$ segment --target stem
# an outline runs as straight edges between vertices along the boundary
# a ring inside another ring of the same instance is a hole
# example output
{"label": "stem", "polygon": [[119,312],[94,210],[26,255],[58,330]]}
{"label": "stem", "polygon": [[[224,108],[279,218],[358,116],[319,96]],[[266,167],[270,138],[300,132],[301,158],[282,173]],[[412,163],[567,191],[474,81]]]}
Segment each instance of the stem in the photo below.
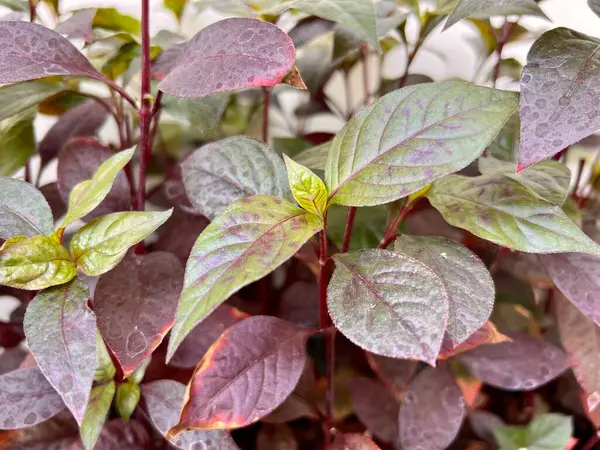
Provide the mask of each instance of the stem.
{"label": "stem", "polygon": [[269,139],[269,117],[271,98],[271,92],[269,87],[263,87],[262,89],[264,97],[263,125],[262,134],[262,138],[264,143],[268,145]]}
{"label": "stem", "polygon": [[120,94],[122,98],[124,98],[133,108],[137,109],[137,105],[134,99],[120,86],[113,81],[105,77],[97,77],[98,81],[100,81],[104,83],[110,88],[114,91]]}
{"label": "stem", "polygon": [[25,173],[24,177],[26,182],[31,183],[32,178],[31,175],[31,162],[29,159],[26,161],[25,168]]}
{"label": "stem", "polygon": [[352,107],[351,89],[349,73],[350,72],[346,71],[344,72],[345,90],[346,112],[346,116],[347,120],[351,119],[353,114]]}
{"label": "stem", "polygon": [[348,212],[344,235],[343,243],[341,253],[346,253],[349,249],[353,228],[356,212],[356,207],[349,207]]}
{"label": "stem", "polygon": [[35,0],[29,0],[29,6],[30,18],[30,22],[35,22],[36,18],[36,11],[37,3],[35,3]]}
{"label": "stem", "polygon": [[403,74],[399,80],[398,85],[398,89],[405,87],[409,74],[409,70],[418,52],[424,41],[424,39],[420,37],[415,46],[413,50],[408,55],[407,59],[407,63]]}
{"label": "stem", "polygon": [[600,442],[600,437],[597,431],[587,442],[583,448],[581,449],[584,450],[592,450],[597,443]]}
{"label": "stem", "polygon": [[502,53],[504,48],[513,29],[517,23],[515,22],[510,22],[507,20],[504,24],[501,31],[501,36],[497,44],[496,51],[498,60],[495,66],[492,79],[494,88],[496,87],[497,81],[499,77],[500,73],[502,58]]}
{"label": "stem", "polygon": [[390,224],[386,230],[378,248],[381,249],[385,249],[389,246],[391,242],[397,238],[396,231],[406,216],[410,211],[414,205],[415,202],[411,202],[407,201],[402,207],[394,221]]}
{"label": "stem", "polygon": [[365,44],[361,46],[361,50],[363,66],[363,83],[364,95],[365,93],[363,104],[368,105],[370,101],[369,81],[368,58],[368,46]]}

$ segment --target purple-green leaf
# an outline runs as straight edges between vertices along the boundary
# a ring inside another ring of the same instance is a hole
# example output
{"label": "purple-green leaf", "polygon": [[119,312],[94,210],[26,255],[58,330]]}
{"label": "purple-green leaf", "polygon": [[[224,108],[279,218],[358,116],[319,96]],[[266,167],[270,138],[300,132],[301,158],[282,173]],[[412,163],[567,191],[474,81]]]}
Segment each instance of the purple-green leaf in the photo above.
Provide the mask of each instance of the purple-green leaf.
{"label": "purple-green leaf", "polygon": [[450,15],[444,27],[444,31],[449,28],[461,20],[470,17],[485,19],[495,16],[524,15],[546,18],[544,13],[534,0],[459,0],[456,6]]}
{"label": "purple-green leaf", "polygon": [[378,438],[385,442],[395,443],[397,439],[399,430],[398,425],[399,403],[391,392],[386,389],[382,384],[374,380],[365,377],[352,380],[349,385],[354,410],[359,420]]}
{"label": "purple-green leaf", "polygon": [[54,388],[60,395],[78,423],[82,423],[88,401],[96,367],[96,319],[87,304],[89,297],[88,288],[80,281],[76,279],[69,284],[45,290],[38,294],[28,306],[24,321],[24,327],[27,343],[40,369]]}
{"label": "purple-green leaf", "polygon": [[83,38],[87,44],[93,41],[93,33],[92,35],[93,22],[97,12],[97,8],[86,8],[74,12],[69,18],[59,23],[54,29],[54,31],[60,34],[65,35],[70,38]]}
{"label": "purple-green leaf", "polygon": [[111,381],[106,384],[99,385],[92,389],[91,393],[80,430],[81,438],[86,450],[93,450],[104,425],[112,404],[113,399],[115,392],[115,382]]}

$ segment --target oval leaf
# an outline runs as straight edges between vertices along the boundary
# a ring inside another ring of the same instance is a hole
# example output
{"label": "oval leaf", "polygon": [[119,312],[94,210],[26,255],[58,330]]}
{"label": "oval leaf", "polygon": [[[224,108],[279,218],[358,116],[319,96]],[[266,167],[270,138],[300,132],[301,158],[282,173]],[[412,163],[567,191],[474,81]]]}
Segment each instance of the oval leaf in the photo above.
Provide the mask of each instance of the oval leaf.
{"label": "oval leaf", "polygon": [[301,376],[306,360],[305,344],[310,333],[278,318],[267,316],[255,316],[239,323],[226,330],[210,349],[197,368],[189,385],[179,423],[169,431],[168,436],[174,436],[187,429],[207,430],[239,428],[256,422],[279,406],[293,391]]}
{"label": "oval leaf", "polygon": [[97,386],[92,389],[90,397],[81,426],[80,431],[81,439],[86,450],[93,450],[102,430],[111,407],[113,399],[116,389],[114,380],[109,383]]}
{"label": "oval leaf", "polygon": [[97,8],[86,8],[74,12],[69,18],[59,23],[54,29],[55,32],[65,35],[71,38],[79,38],[84,39],[87,44],[93,41],[93,30],[92,28],[94,19],[97,12]]}
{"label": "oval leaf", "polygon": [[322,217],[326,209],[328,195],[326,186],[320,178],[307,168],[295,162],[284,154],[284,159],[287,169],[290,188],[295,199],[302,208],[311,213]]}
{"label": "oval leaf", "polygon": [[34,124],[35,112],[33,108],[22,113],[0,121],[0,148],[2,148],[2,152],[0,152],[0,175],[7,176],[11,176],[24,166],[35,150]]}
{"label": "oval leaf", "polygon": [[470,17],[485,19],[495,16],[522,15],[536,16],[546,18],[544,13],[534,0],[459,0],[456,6],[450,15],[444,27],[444,31],[449,28],[461,20]]}
{"label": "oval leaf", "polygon": [[366,353],[368,362],[371,368],[380,378],[387,385],[395,392],[400,395],[405,391],[409,383],[416,373],[420,362],[412,360],[403,360],[395,358],[391,358],[370,353]]}
{"label": "oval leaf", "polygon": [[330,197],[330,203],[351,206],[371,206],[391,202],[417,191],[443,176],[461,170],[478,157],[498,133],[517,107],[517,97],[515,93],[484,88],[461,82],[449,81],[412,86],[387,94],[372,105],[360,110],[335,137],[331,144],[326,169],[326,179]]}
{"label": "oval leaf", "polygon": [[524,448],[531,450],[563,450],[568,448],[568,443],[573,433],[573,421],[571,417],[566,416],[559,414],[545,414],[535,418],[525,427],[507,426],[499,427],[494,429],[494,434],[497,443],[502,450],[520,450]]}
{"label": "oval leaf", "polygon": [[215,93],[261,86],[274,86],[280,83],[291,70],[295,59],[295,50],[290,37],[274,25],[255,19],[233,18],[220,21],[201,30],[185,46],[175,66],[158,85],[161,91],[179,97],[201,97]]}
{"label": "oval leaf", "polygon": [[14,236],[22,236],[31,237],[44,234],[51,234],[53,229],[53,220],[52,213],[48,204],[42,194],[32,185],[20,180],[4,177],[0,177],[0,239],[6,240]]}
{"label": "oval leaf", "polygon": [[171,357],[183,339],[195,326],[236,291],[268,274],[292,256],[317,232],[323,227],[320,219],[284,200],[275,197],[258,195],[235,202],[211,223],[198,238],[187,263],[183,290],[178,306],[175,324],[171,332],[167,360]]}
{"label": "oval leaf", "polygon": [[379,439],[383,441],[392,443],[396,441],[398,437],[398,425],[399,403],[394,397],[383,385],[376,381],[366,378],[358,378],[350,381],[350,391],[352,398],[352,403],[356,414],[360,421]]}
{"label": "oval leaf", "polygon": [[336,267],[329,285],[327,294],[329,312],[336,327],[350,340],[364,349],[380,355],[398,358],[415,358],[434,365],[440,349],[448,317],[448,298],[442,282],[438,276],[423,264],[406,256],[383,250],[365,250],[354,253],[334,255]]}

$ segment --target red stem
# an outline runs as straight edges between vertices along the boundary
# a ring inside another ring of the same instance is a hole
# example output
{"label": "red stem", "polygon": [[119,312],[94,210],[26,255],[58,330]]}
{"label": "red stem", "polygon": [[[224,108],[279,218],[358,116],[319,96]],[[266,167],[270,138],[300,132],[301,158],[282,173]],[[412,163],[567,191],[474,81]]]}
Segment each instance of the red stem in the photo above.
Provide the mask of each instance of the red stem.
{"label": "red stem", "polygon": [[581,449],[584,450],[592,450],[597,443],[600,442],[600,437],[598,434],[598,432],[596,432],[587,442],[583,448]]}
{"label": "red stem", "polygon": [[36,9],[37,5],[35,2],[35,0],[29,0],[29,6],[30,18],[30,22],[35,22],[36,18]]}
{"label": "red stem", "polygon": [[496,51],[498,60],[494,68],[493,77],[493,86],[496,87],[497,81],[499,77],[500,73],[502,58],[502,53],[505,46],[514,27],[516,26],[517,22],[512,22],[506,21],[503,26],[501,32],[503,33],[497,43]]}
{"label": "red stem", "polygon": [[368,63],[368,47],[365,43],[361,48],[363,67],[363,87],[365,96],[363,103],[364,105],[368,105],[370,100],[369,82]]}
{"label": "red stem", "polygon": [[269,139],[269,117],[271,98],[271,92],[269,87],[263,87],[262,89],[264,97],[263,125],[262,134],[262,138],[264,143],[268,145]]}
{"label": "red stem", "polygon": [[354,223],[356,212],[356,207],[349,207],[345,229],[343,242],[342,246],[341,253],[346,253],[349,249]]}
{"label": "red stem", "polygon": [[403,88],[406,84],[409,74],[409,70],[416,56],[418,51],[423,43],[423,39],[419,38],[412,52],[408,55],[407,62],[404,72],[398,83],[398,88]]}
{"label": "red stem", "polygon": [[402,207],[398,215],[393,222],[389,225],[384,234],[384,236],[378,248],[382,249],[386,249],[391,243],[391,242],[397,238],[397,234],[396,231],[406,216],[410,211],[414,205],[414,202],[409,202],[407,201]]}
{"label": "red stem", "polygon": [[31,183],[32,178],[31,177],[31,162],[29,159],[26,161],[25,168],[25,176],[24,174],[25,180],[26,182]]}

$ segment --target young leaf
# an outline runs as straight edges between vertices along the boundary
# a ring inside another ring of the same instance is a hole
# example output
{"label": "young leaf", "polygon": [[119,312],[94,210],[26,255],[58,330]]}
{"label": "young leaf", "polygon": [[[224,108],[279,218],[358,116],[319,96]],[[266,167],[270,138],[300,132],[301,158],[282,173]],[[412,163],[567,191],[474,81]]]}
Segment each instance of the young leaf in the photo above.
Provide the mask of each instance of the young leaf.
{"label": "young leaf", "polygon": [[65,87],[61,84],[47,81],[33,81],[26,83],[21,83],[3,86],[0,89],[0,98],[2,98],[2,103],[0,106],[0,121],[11,117],[21,113],[37,105],[48,98],[62,91]]}
{"label": "young leaf", "polygon": [[566,28],[556,28],[543,34],[531,47],[521,78],[520,114],[521,118],[521,138],[518,169],[521,170],[556,153],[596,131],[600,126],[600,115],[597,111],[597,104],[600,99],[600,94],[594,89],[600,79],[598,72],[595,68],[600,64],[600,55],[597,49],[600,44],[600,40]]}
{"label": "young leaf", "polygon": [[423,263],[441,279],[448,297],[449,313],[448,317],[447,330],[450,340],[456,344],[463,343],[486,322],[491,315],[494,303],[495,294],[493,281],[486,267],[478,257],[463,245],[446,238],[403,235],[394,242],[394,251],[413,258]]}
{"label": "young leaf", "polygon": [[94,381],[101,382],[108,382],[114,379],[116,369],[109,354],[104,341],[98,329],[96,331],[96,345],[97,363],[94,377]]}
{"label": "young leaf", "polygon": [[378,375],[383,382],[395,392],[400,395],[404,392],[416,373],[420,362],[412,360],[404,360],[386,357],[370,353],[366,353],[368,362],[373,371]]}
{"label": "young leaf", "polygon": [[89,295],[87,287],[76,278],[72,283],[45,290],[37,295],[28,306],[24,320],[24,329],[28,345],[41,371],[60,395],[78,423],[82,424],[94,377],[96,365],[96,320],[93,313],[87,306]]}
{"label": "young leaf", "polygon": [[19,369],[0,376],[0,429],[6,430],[11,429],[18,429],[33,426],[54,416],[64,409],[64,404],[60,396],[48,382],[39,369],[35,368]]}
{"label": "young leaf", "polygon": [[102,163],[91,179],[78,183],[72,190],[69,197],[69,202],[67,215],[60,226],[65,228],[75,221],[85,216],[96,208],[105,198],[110,191],[114,181],[118,174],[129,162],[133,156],[135,149],[130,149],[118,153]]}
{"label": "young leaf", "polygon": [[172,210],[161,212],[127,212],[115,213],[95,218],[76,232],[70,243],[71,254],[78,268],[90,276],[97,276],[107,272],[117,265],[124,257],[128,249],[132,246],[143,240],[152,233],[170,217]]}
{"label": "young leaf", "polygon": [[163,0],[164,7],[170,10],[174,14],[178,21],[180,21],[184,11],[186,5],[188,0]]}
{"label": "young leaf", "polygon": [[118,413],[124,423],[128,423],[130,419],[137,407],[141,396],[141,390],[138,384],[136,384],[130,381],[127,381],[118,385],[115,397],[115,405]]}
{"label": "young leaf", "polygon": [[272,24],[255,19],[239,18],[233,18],[220,21],[201,30],[186,45],[174,68],[158,85],[161,91],[179,97],[201,97],[215,93],[261,86],[276,86],[292,69],[295,58],[295,49],[289,36]]}
{"label": "young leaf", "polygon": [[416,450],[424,448],[431,450],[445,450],[454,439],[460,429],[465,412],[465,402],[460,389],[453,378],[448,366],[446,365],[435,369],[428,367],[418,374],[409,386],[403,397],[399,415],[400,441],[404,450]]}
{"label": "young leaf", "polygon": [[32,185],[20,180],[4,177],[0,177],[0,238],[5,240],[15,236],[22,236],[31,237],[43,234],[51,234],[53,229],[53,220],[52,213],[48,204],[41,193]]}
{"label": "young leaf", "polygon": [[131,255],[127,257],[113,270],[100,277],[94,293],[94,306],[100,331],[110,349],[122,368],[125,377],[129,376],[159,345],[173,323],[183,278],[183,268],[175,256],[164,252],[155,252],[142,256]]}
{"label": "young leaf", "polygon": [[93,450],[108,416],[115,392],[115,382],[111,381],[106,384],[99,385],[92,389],[90,397],[81,426],[80,434],[85,450]]}
{"label": "young leaf", "polygon": [[170,359],[183,339],[193,328],[231,295],[243,287],[267,275],[293,255],[316,233],[322,229],[322,223],[319,218],[282,199],[270,196],[257,195],[252,197],[236,201],[211,223],[198,238],[187,263],[183,290],[178,306],[175,325],[171,331],[167,360]]}
{"label": "young leaf", "polygon": [[[486,383],[501,389],[514,391],[527,390],[533,390],[557,377],[568,368],[568,362],[565,354],[561,349],[543,340],[521,333],[512,333],[508,335],[513,341],[494,344],[483,345],[461,355],[460,359],[474,375]],[[528,355],[524,359],[523,355]]]}
{"label": "young leaf", "polygon": [[564,450],[573,432],[572,418],[559,414],[544,414],[533,419],[526,428],[513,426],[505,426],[494,429],[494,434],[498,444],[502,450],[520,450],[524,448],[531,450]]}
{"label": "young leaf", "polygon": [[360,421],[379,439],[385,442],[395,443],[398,437],[398,425],[399,403],[392,394],[379,382],[366,378],[358,378],[350,381],[350,390],[354,410]]}
{"label": "young leaf", "polygon": [[[152,424],[163,437],[167,435],[168,430],[178,422],[181,406],[184,402],[186,386],[174,380],[160,380],[141,385],[143,398],[145,402],[149,418]],[[234,450],[238,449],[228,432],[221,430],[210,430],[206,431],[191,431],[183,432],[170,442],[175,447],[186,450],[201,448],[205,450]]]}
{"label": "young leaf", "polygon": [[346,433],[348,434],[338,433],[328,450],[381,450],[367,435],[356,433]]}
{"label": "young leaf", "polygon": [[[127,424],[119,418],[108,421],[102,429],[94,450],[111,450],[117,447],[124,450],[139,450],[152,448],[154,441],[150,435],[146,425],[132,419]],[[72,449],[75,450],[83,450],[83,446]]]}
{"label": "young leaf", "polygon": [[320,178],[307,168],[295,162],[284,154],[284,160],[287,168],[289,184],[293,195],[298,204],[307,211],[322,218],[327,206],[327,199],[328,195],[326,186]]}
{"label": "young leaf", "polygon": [[480,18],[482,19],[494,16],[525,15],[547,18],[544,13],[534,0],[459,0],[456,6],[450,15],[444,27],[444,31],[449,28],[461,20],[470,17]]}
{"label": "young leaf", "polygon": [[237,136],[205,145],[194,152],[182,165],[183,180],[186,192],[192,203],[206,216],[213,219],[234,201],[257,194],[271,195],[291,200],[291,197],[284,164],[279,155],[258,140],[242,136]]}
{"label": "young leaf", "polygon": [[254,316],[228,328],[211,347],[197,368],[188,387],[184,405],[178,424],[169,430],[167,437],[174,436],[188,429],[204,430],[240,428],[256,422],[279,406],[293,391],[301,376],[306,360],[305,344],[310,332],[274,317],[266,316]]}
{"label": "young leaf", "polygon": [[11,117],[0,122],[0,148],[2,148],[2,152],[0,152],[0,176],[10,176],[14,174],[24,165],[35,150],[34,128],[33,123],[35,115],[35,111],[31,109],[19,114]]}
{"label": "young leaf", "polygon": [[73,279],[77,275],[77,270],[66,249],[56,242],[52,237],[42,236],[35,236],[31,238],[14,238],[8,241],[0,251],[0,284],[26,290],[38,290],[66,283]]}
{"label": "young leaf", "polygon": [[71,38],[79,38],[84,39],[86,43],[91,43],[93,40],[93,22],[97,12],[97,8],[86,8],[74,12],[69,18],[59,23],[54,29],[55,32]]}
{"label": "young leaf", "polygon": [[415,358],[434,365],[441,345],[448,317],[448,298],[442,280],[425,265],[409,257],[388,251],[370,249],[352,253],[334,255],[336,267],[328,288],[328,309],[334,324],[349,340],[364,349],[380,355],[398,358]]}
{"label": "young leaf", "polygon": [[417,191],[439,178],[462,169],[479,156],[496,135],[517,107],[517,97],[515,93],[489,89],[455,81],[412,86],[387,94],[372,105],[359,111],[336,136],[331,145],[325,174],[330,197],[329,203],[351,206],[371,206],[391,202]]}
{"label": "young leaf", "polygon": [[579,252],[600,255],[600,248],[579,229],[565,214],[559,207],[542,199],[516,180],[502,175],[487,175],[471,178],[454,175],[450,175],[435,183],[427,196],[433,206],[443,215],[445,220],[452,225],[468,230],[475,235],[487,240],[512,249],[530,253],[546,253]]}

